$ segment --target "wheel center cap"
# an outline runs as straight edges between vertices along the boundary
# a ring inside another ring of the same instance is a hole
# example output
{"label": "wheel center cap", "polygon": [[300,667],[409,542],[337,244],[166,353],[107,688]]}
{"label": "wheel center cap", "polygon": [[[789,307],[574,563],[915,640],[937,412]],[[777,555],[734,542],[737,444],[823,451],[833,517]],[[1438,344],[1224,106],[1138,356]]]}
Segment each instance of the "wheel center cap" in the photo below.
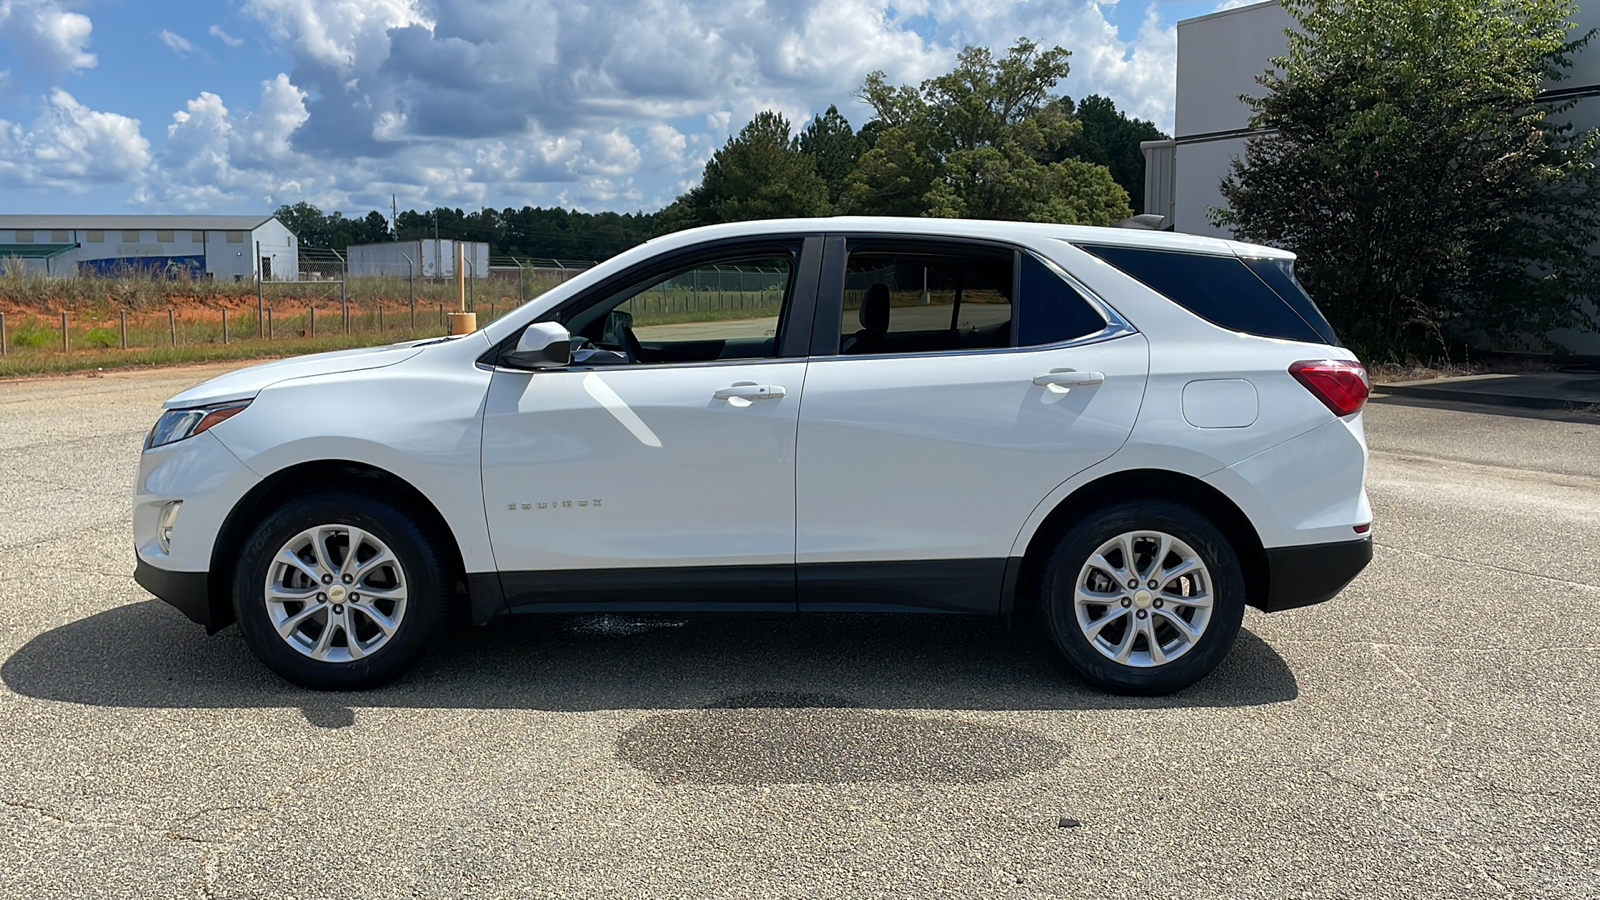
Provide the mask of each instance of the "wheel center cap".
{"label": "wheel center cap", "polygon": [[341,602],[346,598],[347,590],[343,585],[335,584],[328,587],[327,593],[331,601],[336,602]]}
{"label": "wheel center cap", "polygon": [[1133,596],[1133,602],[1136,608],[1143,610],[1151,608],[1153,601],[1153,596],[1148,590],[1139,590]]}

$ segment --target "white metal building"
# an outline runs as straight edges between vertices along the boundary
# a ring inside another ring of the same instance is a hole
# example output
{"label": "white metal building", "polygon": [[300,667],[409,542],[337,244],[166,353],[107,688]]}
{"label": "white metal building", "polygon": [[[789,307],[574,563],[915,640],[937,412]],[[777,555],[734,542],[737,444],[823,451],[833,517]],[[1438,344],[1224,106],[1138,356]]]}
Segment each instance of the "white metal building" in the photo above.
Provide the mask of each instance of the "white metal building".
{"label": "white metal building", "polygon": [[[1287,53],[1286,31],[1294,22],[1276,0],[1270,0],[1178,22],[1177,84],[1174,140],[1142,143],[1146,158],[1145,213],[1163,215],[1174,231],[1197,234],[1227,234],[1209,223],[1206,210],[1225,205],[1219,188],[1233,158],[1240,157],[1253,132],[1249,124],[1251,110],[1238,99],[1241,95],[1260,95],[1264,89],[1254,79],[1270,67],[1270,58]],[[1600,126],[1600,45],[1592,45],[1579,53],[1565,81],[1550,84],[1547,96],[1577,99],[1577,105],[1564,116],[1581,129]],[[1578,353],[1600,355],[1600,335],[1562,331],[1551,335]],[[1575,37],[1600,26],[1600,3],[1583,3],[1576,15]]]}
{"label": "white metal building", "polygon": [[429,239],[410,241],[398,241],[353,245],[347,248],[348,271],[351,276],[389,275],[403,277],[413,274],[426,278],[454,278],[456,245],[462,245],[468,277],[488,277],[490,268],[488,243]]}
{"label": "white metal building", "polygon": [[259,272],[266,281],[298,279],[298,247],[296,237],[273,216],[159,215],[45,215],[0,215],[0,267],[19,264],[25,270],[59,277],[125,271],[142,271],[154,273],[187,271],[192,277],[223,281],[253,281]]}

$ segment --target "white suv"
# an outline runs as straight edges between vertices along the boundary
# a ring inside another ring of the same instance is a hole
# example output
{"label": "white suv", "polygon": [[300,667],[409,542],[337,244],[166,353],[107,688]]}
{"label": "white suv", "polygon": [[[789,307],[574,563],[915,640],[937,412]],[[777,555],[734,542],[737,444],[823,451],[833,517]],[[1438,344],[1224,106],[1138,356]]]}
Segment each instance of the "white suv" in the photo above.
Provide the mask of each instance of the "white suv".
{"label": "white suv", "polygon": [[138,582],[213,632],[237,620],[253,652],[284,677],[314,689],[376,686],[408,669],[440,632],[458,599],[478,625],[509,613],[612,611],[911,611],[1030,617],[1082,677],[1106,690],[1154,695],[1186,687],[1213,669],[1234,642],[1246,604],[1273,612],[1331,599],[1371,560],[1362,417],[1367,376],[1293,278],[1291,254],[1222,240],[1136,231],[1000,222],[846,218],[739,223],[671,234],[619,255],[469,336],[278,361],[221,376],[172,398],[144,446],[134,504]]}

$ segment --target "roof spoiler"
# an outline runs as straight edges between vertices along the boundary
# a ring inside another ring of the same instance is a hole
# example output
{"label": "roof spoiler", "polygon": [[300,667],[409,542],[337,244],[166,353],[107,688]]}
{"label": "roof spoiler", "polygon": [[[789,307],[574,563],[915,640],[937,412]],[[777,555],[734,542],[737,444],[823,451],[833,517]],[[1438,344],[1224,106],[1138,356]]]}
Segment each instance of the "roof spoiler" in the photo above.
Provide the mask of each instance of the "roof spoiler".
{"label": "roof spoiler", "polygon": [[1118,222],[1115,227],[1138,230],[1161,231],[1175,231],[1174,224],[1168,216],[1157,214],[1141,214]]}

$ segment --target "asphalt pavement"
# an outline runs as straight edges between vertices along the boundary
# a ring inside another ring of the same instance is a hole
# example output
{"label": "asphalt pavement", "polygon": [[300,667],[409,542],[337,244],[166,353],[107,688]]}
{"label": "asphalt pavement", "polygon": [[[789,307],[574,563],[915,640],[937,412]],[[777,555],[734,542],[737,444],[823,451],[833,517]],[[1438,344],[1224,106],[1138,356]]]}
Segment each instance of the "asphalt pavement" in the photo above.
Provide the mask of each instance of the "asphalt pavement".
{"label": "asphalt pavement", "polygon": [[1233,655],[1206,681],[1174,697],[1136,701],[1095,693],[999,624],[929,616],[530,617],[451,635],[416,673],[366,694],[307,694],[264,671],[231,629],[212,638],[134,584],[128,505],[139,444],[165,398],[220,367],[0,383],[0,893],[18,897],[1084,897],[1596,897],[1600,886],[1600,416],[1509,414],[1376,403],[1368,407],[1376,560],[1335,602],[1271,617],[1251,611]]}

